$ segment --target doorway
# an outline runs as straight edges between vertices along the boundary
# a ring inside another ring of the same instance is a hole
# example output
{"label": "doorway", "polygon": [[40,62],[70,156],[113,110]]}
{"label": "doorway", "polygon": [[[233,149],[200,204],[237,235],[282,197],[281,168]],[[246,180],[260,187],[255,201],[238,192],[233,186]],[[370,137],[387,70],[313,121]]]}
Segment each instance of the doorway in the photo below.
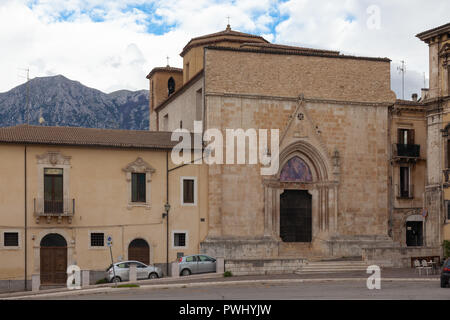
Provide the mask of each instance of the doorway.
{"label": "doorway", "polygon": [[46,285],[56,285],[65,284],[67,275],[67,242],[60,234],[48,234],[41,240],[40,247],[40,274],[41,284]]}
{"label": "doorway", "polygon": [[406,245],[409,246],[423,246],[423,222],[419,221],[407,221],[406,224]]}
{"label": "doorway", "polygon": [[305,190],[285,190],[283,194],[280,197],[280,236],[283,242],[312,242],[312,196]]}
{"label": "doorway", "polygon": [[139,261],[145,264],[149,265],[150,261],[150,249],[148,244],[146,240],[140,239],[135,239],[129,244],[128,251],[128,260],[132,260]]}

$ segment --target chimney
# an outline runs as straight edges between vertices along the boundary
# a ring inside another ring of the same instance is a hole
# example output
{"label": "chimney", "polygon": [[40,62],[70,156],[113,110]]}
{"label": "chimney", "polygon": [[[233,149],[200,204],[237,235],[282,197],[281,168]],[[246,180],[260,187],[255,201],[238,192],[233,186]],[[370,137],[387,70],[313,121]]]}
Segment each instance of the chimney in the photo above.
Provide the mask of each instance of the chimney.
{"label": "chimney", "polygon": [[421,99],[422,101],[427,99],[427,97],[429,90],[428,88],[422,88],[421,91]]}
{"label": "chimney", "polygon": [[417,102],[418,98],[418,94],[417,93],[413,93],[412,96],[412,100],[416,102]]}

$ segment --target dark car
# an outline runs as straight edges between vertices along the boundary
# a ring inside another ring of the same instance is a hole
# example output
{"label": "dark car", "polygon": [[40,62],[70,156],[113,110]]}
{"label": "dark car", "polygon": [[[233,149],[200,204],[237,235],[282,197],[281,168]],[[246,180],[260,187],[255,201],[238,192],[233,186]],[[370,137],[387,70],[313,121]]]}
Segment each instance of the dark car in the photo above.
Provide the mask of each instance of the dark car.
{"label": "dark car", "polygon": [[441,274],[441,288],[444,288],[450,284],[450,258],[444,262]]}

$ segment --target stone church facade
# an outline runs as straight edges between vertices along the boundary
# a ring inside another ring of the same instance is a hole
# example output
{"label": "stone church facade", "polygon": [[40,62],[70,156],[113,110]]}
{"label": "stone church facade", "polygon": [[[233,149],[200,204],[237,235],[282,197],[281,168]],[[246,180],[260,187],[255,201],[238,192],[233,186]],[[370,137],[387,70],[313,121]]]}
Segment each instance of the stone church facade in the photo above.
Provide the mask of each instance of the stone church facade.
{"label": "stone church facade", "polygon": [[[338,52],[272,44],[260,37],[234,31],[228,26],[225,31],[192,39],[183,50],[183,83],[180,89],[157,101],[151,100],[151,123],[158,123],[153,129],[174,130],[181,127],[192,130],[194,120],[203,121],[203,131],[213,127],[225,133],[226,129],[278,129],[280,133],[279,171],[274,176],[261,176],[259,165],[240,165],[218,164],[208,165],[208,235],[200,245],[200,251],[213,255],[231,258],[362,256],[364,248],[381,248],[390,254],[405,246],[405,222],[411,211],[405,212],[401,198],[393,200],[399,174],[394,168],[392,139],[397,139],[398,122],[392,121],[394,110],[405,109],[390,88],[390,60],[386,58],[360,57],[343,55]],[[417,201],[423,195],[425,153],[415,175]],[[167,88],[167,82],[156,83],[155,73],[176,77],[171,67],[156,69],[149,74],[150,86],[156,85]],[[281,174],[297,163],[301,175],[286,178]],[[423,107],[417,101],[418,125],[423,126]],[[422,213],[423,206],[418,204],[414,214]],[[434,246],[440,246],[434,241],[429,242]]]}

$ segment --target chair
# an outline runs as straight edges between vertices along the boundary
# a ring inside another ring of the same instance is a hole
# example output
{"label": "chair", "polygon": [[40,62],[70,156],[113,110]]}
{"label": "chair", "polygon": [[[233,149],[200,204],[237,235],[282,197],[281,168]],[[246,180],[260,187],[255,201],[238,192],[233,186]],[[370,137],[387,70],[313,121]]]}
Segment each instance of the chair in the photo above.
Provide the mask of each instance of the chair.
{"label": "chair", "polygon": [[430,266],[428,266],[428,264],[426,260],[422,260],[422,264],[423,270],[424,268],[427,272],[427,276],[429,273],[429,271],[432,271],[432,267]]}
{"label": "chair", "polygon": [[414,263],[415,268],[418,272],[420,276],[421,274],[421,272],[423,269],[419,260],[415,260]]}

